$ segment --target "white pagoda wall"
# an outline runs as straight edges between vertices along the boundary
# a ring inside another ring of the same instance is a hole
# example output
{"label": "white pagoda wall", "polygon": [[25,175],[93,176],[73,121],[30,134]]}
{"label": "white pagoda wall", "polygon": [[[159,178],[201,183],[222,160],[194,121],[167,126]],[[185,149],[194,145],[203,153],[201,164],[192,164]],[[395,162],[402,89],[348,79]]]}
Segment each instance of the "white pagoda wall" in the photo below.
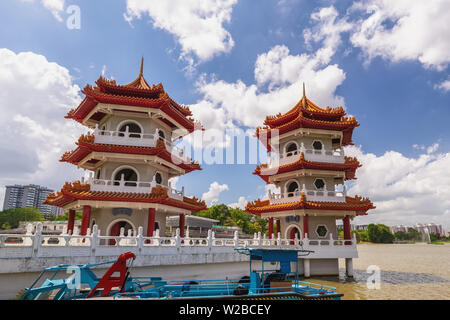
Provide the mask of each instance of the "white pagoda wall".
{"label": "white pagoda wall", "polygon": [[[166,186],[168,185],[169,175],[168,170],[164,167],[158,168],[158,169],[150,165],[129,163],[125,162],[106,162],[100,169],[100,175],[99,179],[106,180],[112,180],[115,178],[113,175],[117,169],[123,166],[127,166],[131,167],[135,169],[139,175],[139,181],[146,182],[151,182],[156,172],[160,173],[162,177],[162,185]],[[97,178],[97,174],[95,177]]]}
{"label": "white pagoda wall", "polygon": [[317,140],[322,142],[324,150],[330,151],[333,150],[332,147],[332,140],[330,137],[320,136],[300,136],[294,137],[296,136],[292,136],[290,137],[284,138],[280,140],[280,149],[279,149],[281,154],[285,152],[285,149],[288,144],[292,142],[296,142],[299,148],[300,148],[302,141],[306,149],[313,149],[313,145],[312,147],[313,142]]}
{"label": "white pagoda wall", "polygon": [[[145,236],[147,234],[148,218],[148,209],[138,210],[140,209],[132,209],[131,208],[132,212],[131,216],[125,215],[113,215],[113,208],[93,208],[91,214],[91,226],[94,220],[98,227],[101,232],[101,235],[109,235],[109,230],[114,223],[121,221],[125,221],[129,223],[134,227],[134,230],[137,234],[139,226],[142,226],[144,231]],[[157,210],[155,218],[155,222],[158,222],[160,230],[160,235],[163,236],[165,235],[166,223],[166,219],[167,213]]]}
{"label": "white pagoda wall", "polygon": [[139,123],[142,127],[144,131],[143,134],[154,134],[157,129],[163,130],[165,134],[165,138],[170,141],[172,136],[172,132],[168,126],[165,126],[158,122],[152,119],[148,118],[131,117],[125,116],[121,116],[115,115],[107,120],[101,127],[106,126],[105,130],[113,131],[117,131],[121,128],[118,127],[121,122],[128,120],[132,120]]}

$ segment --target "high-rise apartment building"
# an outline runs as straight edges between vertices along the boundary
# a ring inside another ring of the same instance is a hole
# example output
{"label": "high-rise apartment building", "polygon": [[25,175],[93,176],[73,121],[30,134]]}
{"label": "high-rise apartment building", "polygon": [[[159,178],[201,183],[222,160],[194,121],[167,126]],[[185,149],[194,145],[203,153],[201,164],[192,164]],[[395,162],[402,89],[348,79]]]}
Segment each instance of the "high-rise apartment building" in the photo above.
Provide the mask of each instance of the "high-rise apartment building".
{"label": "high-rise apartment building", "polygon": [[35,207],[39,209],[42,214],[50,214],[52,213],[56,215],[60,213],[60,210],[56,207],[48,205],[43,204],[49,193],[54,191],[42,186],[30,184],[31,185],[16,185],[6,186],[5,199],[4,198],[3,210],[7,210],[12,208]]}

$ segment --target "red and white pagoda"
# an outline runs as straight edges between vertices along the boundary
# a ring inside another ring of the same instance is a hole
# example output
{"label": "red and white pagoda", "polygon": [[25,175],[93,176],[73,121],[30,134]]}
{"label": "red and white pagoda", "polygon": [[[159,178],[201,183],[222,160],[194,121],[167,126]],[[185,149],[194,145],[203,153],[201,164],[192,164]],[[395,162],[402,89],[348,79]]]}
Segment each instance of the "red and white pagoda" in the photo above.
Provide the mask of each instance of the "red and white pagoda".
{"label": "red and white pagoda", "polygon": [[[327,245],[332,245],[337,237],[337,220],[343,219],[344,239],[351,240],[351,231],[350,222],[354,217],[367,214],[368,210],[374,208],[372,202],[366,198],[348,196],[344,182],[355,178],[356,169],[361,166],[356,158],[346,157],[342,148],[347,145],[352,145],[352,132],[359,124],[354,117],[347,117],[343,107],[322,109],[306,98],[304,85],[303,88],[303,98],[287,113],[265,118],[264,128],[257,128],[256,135],[267,148],[269,155],[269,162],[257,167],[254,174],[259,176],[268,184],[273,184],[282,191],[278,194],[268,192],[268,200],[258,200],[248,203],[246,211],[269,220],[269,237],[272,238],[274,233],[281,233],[281,238],[292,239],[327,240]],[[321,259],[311,260],[311,269],[315,268],[320,274],[335,274],[338,269],[338,261],[335,257],[328,259],[322,255]],[[274,223],[276,223],[276,232],[274,232]]]}
{"label": "red and white pagoda", "polygon": [[184,193],[184,188],[180,191],[172,188],[169,179],[197,170],[201,170],[200,165],[187,157],[185,150],[180,150],[174,145],[174,141],[198,129],[202,130],[200,123],[194,121],[188,107],[180,105],[170,98],[161,84],[150,86],[143,76],[143,59],[140,72],[134,81],[126,85],[119,85],[102,77],[97,80],[95,87],[88,85],[82,90],[86,97],[77,108],[70,111],[66,117],[74,120],[95,131],[79,138],[76,149],[63,155],[61,161],[73,164],[80,168],[91,171],[91,176],[87,181],[67,182],[59,192],[49,195],[45,203],[60,207],[69,212],[68,233],[73,233],[75,212],[82,209],[83,215],[80,235],[86,235],[87,230],[96,224],[103,235],[118,236],[121,230],[127,235],[130,231],[135,234],[141,225],[144,229],[144,235],[152,237],[157,228],[164,235],[167,216],[180,215],[180,236],[184,237],[185,216],[206,208],[205,203],[195,198],[187,198]]}

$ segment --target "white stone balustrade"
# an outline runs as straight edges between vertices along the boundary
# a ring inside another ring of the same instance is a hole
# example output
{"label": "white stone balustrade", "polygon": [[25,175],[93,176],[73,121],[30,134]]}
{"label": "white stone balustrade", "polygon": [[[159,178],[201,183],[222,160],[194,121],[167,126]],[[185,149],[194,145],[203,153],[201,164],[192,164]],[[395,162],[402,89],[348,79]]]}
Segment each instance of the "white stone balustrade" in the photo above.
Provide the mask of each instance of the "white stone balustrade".
{"label": "white stone balustrade", "polygon": [[177,190],[172,187],[170,181],[168,186],[156,183],[155,176],[151,182],[133,181],[128,181],[124,180],[124,176],[122,175],[120,180],[110,180],[96,179],[91,176],[87,181],[91,188],[91,191],[113,192],[138,193],[151,193],[152,189],[156,187],[160,186],[166,189],[169,197],[182,201],[184,197],[184,187],[182,187],[182,190]]}
{"label": "white stone balustrade", "polygon": [[170,141],[166,139],[161,138],[158,133],[158,128],[154,134],[134,133],[128,131],[128,127],[126,127],[126,131],[118,131],[100,130],[97,125],[94,130],[94,139],[95,143],[113,145],[133,146],[142,147],[156,147],[158,140],[162,140],[165,144],[168,151],[173,155],[185,162],[189,163],[193,160],[186,155],[186,151],[185,148],[181,149],[177,147]]}
{"label": "white stone balustrade", "polygon": [[137,234],[130,232],[125,236],[122,228],[119,236],[101,236],[97,226],[93,226],[92,233],[89,229],[87,236],[80,236],[76,230],[74,235],[42,235],[42,224],[38,223],[35,233],[19,234],[0,234],[0,259],[9,259],[43,257],[55,258],[60,257],[68,257],[117,256],[126,251],[131,251],[141,255],[165,255],[170,254],[177,255],[180,248],[191,254],[200,252],[212,254],[218,253],[233,253],[235,248],[283,248],[290,249],[294,248],[314,251],[307,258],[346,258],[357,257],[356,238],[345,240],[333,239],[331,233],[327,239],[308,239],[307,235],[302,239],[282,239],[280,234],[276,235],[269,239],[259,233],[252,239],[240,239],[237,231],[233,238],[216,238],[213,231],[209,230],[207,238],[190,238],[188,233],[185,238],[181,238],[179,228],[174,237],[160,237],[158,231],[151,237],[143,237],[143,228],[139,227]]}
{"label": "white stone balustrade", "polygon": [[319,190],[307,190],[303,184],[302,190],[293,192],[283,193],[279,194],[273,193],[269,190],[269,193],[268,193],[270,204],[280,204],[287,203],[296,202],[300,201],[301,195],[303,193],[305,193],[306,199],[307,201],[330,202],[345,202],[347,194],[346,185],[343,186],[343,191]]}
{"label": "white stone balustrade", "polygon": [[305,158],[307,161],[327,163],[334,163],[341,164],[345,163],[345,157],[343,149],[331,150],[322,149],[320,150],[310,149],[306,149],[303,144],[302,144],[299,150],[294,150],[296,151],[282,153],[282,154],[269,157],[268,162],[268,166],[266,170],[275,168],[281,166],[296,162],[300,159],[300,154],[303,153]]}

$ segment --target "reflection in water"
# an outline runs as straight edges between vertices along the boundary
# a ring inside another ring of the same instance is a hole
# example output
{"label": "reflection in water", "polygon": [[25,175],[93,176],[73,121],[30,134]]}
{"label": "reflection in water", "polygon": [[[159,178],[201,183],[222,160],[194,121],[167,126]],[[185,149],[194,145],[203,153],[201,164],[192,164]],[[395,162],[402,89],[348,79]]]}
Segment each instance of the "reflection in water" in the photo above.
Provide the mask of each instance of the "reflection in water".
{"label": "reflection in water", "polygon": [[[354,278],[346,278],[342,260],[339,277],[321,277],[311,278],[312,282],[336,287],[340,293],[344,294],[343,299],[450,299],[450,245],[404,244],[397,245],[358,245],[359,258],[353,260],[354,264]],[[367,281],[373,272],[367,273],[367,267],[375,265],[380,268],[381,285],[379,290],[368,289]]]}

